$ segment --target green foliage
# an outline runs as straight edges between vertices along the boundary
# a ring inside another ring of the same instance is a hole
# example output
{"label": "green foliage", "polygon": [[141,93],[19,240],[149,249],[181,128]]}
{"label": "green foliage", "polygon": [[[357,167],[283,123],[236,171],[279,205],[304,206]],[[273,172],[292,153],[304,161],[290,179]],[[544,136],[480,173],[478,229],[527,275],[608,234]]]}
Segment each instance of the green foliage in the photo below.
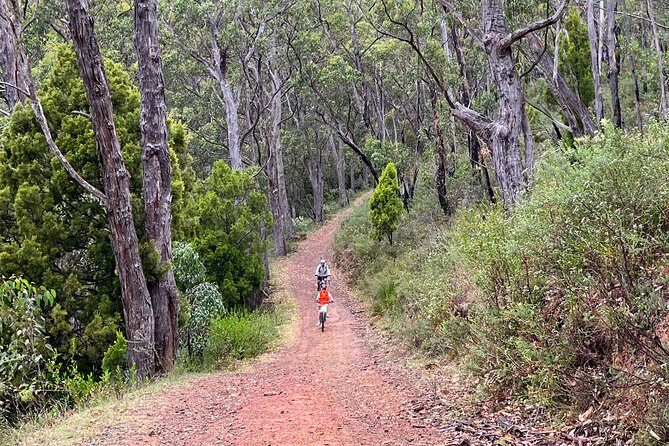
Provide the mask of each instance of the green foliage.
{"label": "green foliage", "polygon": [[[57,291],[56,305],[45,310],[46,327],[62,362],[76,361],[82,373],[99,373],[104,353],[122,327],[120,292],[108,231],[106,211],[74,182],[51,153],[29,106],[18,105],[0,136],[0,275],[18,275]],[[43,74],[39,94],[56,143],[75,169],[94,186],[102,189],[99,161],[90,120],[74,111],[85,112],[89,109],[74,52],[66,45],[52,45],[37,70]],[[115,122],[123,156],[130,173],[134,216],[140,237],[144,235],[139,117],[139,92],[122,66],[106,59],[105,67],[110,86]],[[181,124],[170,123],[170,142],[173,180],[173,234],[178,237],[192,221],[183,214],[194,180],[185,129]],[[143,241],[142,252],[148,278],[154,280],[165,271],[159,268],[155,248]]]}
{"label": "green foliage", "polygon": [[[660,124],[648,127],[646,135],[624,134],[606,122],[602,132],[592,139],[579,140],[545,156],[540,163],[530,198],[518,205],[510,218],[499,206],[479,206],[459,211],[444,231],[435,230],[434,222],[415,214],[401,229],[403,243],[395,260],[379,254],[379,247],[361,243],[371,224],[362,218],[367,210],[355,211],[334,237],[337,262],[352,267],[359,284],[372,299],[372,310],[381,315],[381,323],[429,355],[454,355],[497,397],[525,400],[549,408],[571,407],[583,412],[595,399],[612,411],[634,404],[648,425],[637,436],[639,440],[649,437],[649,429],[663,437],[666,430],[667,341],[648,342],[664,331],[669,315],[666,303],[669,244],[669,184],[665,178],[669,167],[669,128]],[[638,421],[628,420],[632,427],[639,428]],[[648,364],[644,369],[629,364]]]}
{"label": "green foliage", "polygon": [[192,228],[191,236],[195,247],[206,268],[208,280],[218,285],[223,298],[223,304],[228,308],[245,304],[254,291],[262,286],[265,274],[262,259],[262,255],[265,245],[261,238],[261,228],[270,226],[271,222],[265,195],[256,189],[254,178],[248,172],[234,171],[222,161],[217,161],[214,166],[210,176],[199,186],[190,214],[197,216],[197,225]]}
{"label": "green foliage", "polygon": [[582,19],[578,7],[572,6],[565,17],[564,22],[566,34],[561,40],[564,50],[560,53],[559,66],[561,73],[567,74],[567,78],[572,87],[577,91],[581,99],[586,106],[592,103],[594,99],[594,87],[591,68],[591,59],[587,23]]}
{"label": "green foliage", "polygon": [[121,371],[125,370],[127,365],[126,355],[127,345],[127,341],[120,331],[116,333],[116,339],[112,345],[107,350],[103,358],[102,365],[103,373],[111,374],[117,377],[119,376]]}
{"label": "green foliage", "polygon": [[379,183],[372,196],[369,203],[370,211],[370,219],[374,227],[376,236],[380,240],[383,236],[387,236],[390,243],[392,244],[393,240],[392,236],[398,225],[398,220],[402,210],[402,202],[399,196],[399,186],[397,178],[397,172],[393,163],[388,163],[381,175],[379,179]]}
{"label": "green foliage", "polygon": [[255,357],[267,350],[277,335],[277,318],[276,314],[258,311],[252,312],[245,310],[236,310],[221,318],[213,321],[204,353],[204,363],[209,366],[229,363],[236,360]]}
{"label": "green foliage", "polygon": [[197,252],[191,244],[183,242],[177,242],[174,246],[173,255],[175,279],[180,292],[180,337],[182,349],[191,361],[201,361],[212,320],[225,314],[222,296],[217,285],[213,283],[205,281],[206,269]]}
{"label": "green foliage", "polygon": [[58,354],[49,343],[42,309],[53,305],[56,293],[43,287],[38,288],[22,278],[11,278],[0,281],[0,419],[5,418],[12,420],[21,413],[42,407],[54,396],[58,386],[56,359]]}

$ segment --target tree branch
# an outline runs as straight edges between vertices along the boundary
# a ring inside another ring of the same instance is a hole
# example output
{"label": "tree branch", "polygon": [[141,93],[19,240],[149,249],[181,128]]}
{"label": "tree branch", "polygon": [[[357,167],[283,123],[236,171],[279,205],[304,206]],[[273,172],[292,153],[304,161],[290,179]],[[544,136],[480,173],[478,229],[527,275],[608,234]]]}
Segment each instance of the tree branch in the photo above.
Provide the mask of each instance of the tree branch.
{"label": "tree branch", "polygon": [[40,101],[33,90],[31,96],[31,106],[34,112],[37,121],[40,127],[48,145],[53,153],[58,159],[68,173],[79,185],[96,198],[106,207],[107,201],[105,194],[86,181],[73,167],[58,148],[53,139]]}
{"label": "tree branch", "polygon": [[543,29],[555,23],[563,17],[566,12],[569,0],[562,0],[562,3],[558,7],[555,13],[550,17],[533,23],[517,30],[508,35],[503,39],[501,41],[498,47],[501,49],[506,49],[529,33]]}

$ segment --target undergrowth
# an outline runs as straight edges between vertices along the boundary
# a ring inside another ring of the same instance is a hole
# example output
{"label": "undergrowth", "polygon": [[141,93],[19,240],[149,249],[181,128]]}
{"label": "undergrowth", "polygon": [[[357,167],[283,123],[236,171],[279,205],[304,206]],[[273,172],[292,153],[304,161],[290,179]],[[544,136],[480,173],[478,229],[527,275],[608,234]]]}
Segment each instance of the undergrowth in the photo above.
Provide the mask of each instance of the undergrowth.
{"label": "undergrowth", "polygon": [[[603,426],[616,425],[617,438],[628,438],[640,445],[669,440],[669,318],[666,304],[669,292],[669,127],[651,126],[645,135],[626,135],[609,125],[596,137],[546,154],[539,166],[532,190],[508,218],[500,206],[471,203],[451,192],[460,209],[450,221],[436,216],[436,197],[429,181],[416,193],[414,211],[404,215],[398,231],[396,247],[373,240],[366,206],[358,209],[335,236],[335,258],[371,299],[370,307],[382,325],[427,355],[456,358],[488,394],[501,401],[514,400],[541,406],[553,413],[567,413],[567,421],[590,409],[591,417]],[[451,178],[451,187],[469,184],[464,176]]]}

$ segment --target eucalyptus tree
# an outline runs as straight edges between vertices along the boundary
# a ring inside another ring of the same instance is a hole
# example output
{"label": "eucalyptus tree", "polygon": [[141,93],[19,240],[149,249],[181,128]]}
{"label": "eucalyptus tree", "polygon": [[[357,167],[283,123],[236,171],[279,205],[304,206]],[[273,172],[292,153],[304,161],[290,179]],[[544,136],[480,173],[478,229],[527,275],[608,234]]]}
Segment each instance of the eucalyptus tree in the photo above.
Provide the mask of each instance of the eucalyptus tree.
{"label": "eucalyptus tree", "polygon": [[141,101],[140,126],[142,137],[143,192],[144,198],[144,220],[147,240],[153,244],[160,257],[159,268],[162,273],[152,282],[148,284],[148,290],[151,296],[155,327],[156,371],[162,373],[170,370],[176,358],[178,343],[178,292],[171,264],[172,260],[172,169],[168,145],[167,108],[165,101],[165,89],[162,71],[162,62],[158,36],[157,7],[157,0],[135,0],[134,5],[135,43],[138,61],[138,72]]}
{"label": "eucalyptus tree", "polygon": [[[448,0],[439,0],[446,12],[462,23],[470,35],[484,51],[496,89],[498,114],[494,119],[463,104],[454,98],[448,86],[444,84],[442,76],[437,72],[421,45],[420,37],[412,23],[412,18],[418,14],[417,6],[413,3],[390,4],[387,0],[382,0],[378,8],[388,29],[378,28],[382,33],[406,43],[415,51],[425,65],[430,76],[437,85],[449,105],[454,116],[473,130],[490,147],[497,177],[507,210],[511,209],[518,200],[527,186],[529,177],[534,167],[534,144],[532,132],[526,112],[524,95],[516,63],[513,54],[513,46],[527,35],[551,26],[563,17],[568,5],[568,0],[562,0],[552,15],[510,31],[504,3],[497,0],[481,0],[481,34],[477,33],[463,14],[463,3],[456,5]],[[521,148],[524,144],[524,167],[521,159]]]}
{"label": "eucalyptus tree", "polygon": [[114,120],[112,103],[101,54],[87,0],[67,0],[67,6],[71,33],[90,108],[90,114],[102,165],[105,195],[110,228],[110,232],[121,288],[128,340],[128,363],[136,365],[140,377],[150,376],[155,372],[154,337],[155,325],[152,304],[143,270],[139,250],[139,244],[133,218],[129,184],[130,178],[121,153],[119,141]]}
{"label": "eucalyptus tree", "polygon": [[29,71],[27,58],[24,51],[20,49],[22,44],[21,39],[24,10],[17,0],[10,0],[11,10],[6,0],[0,0],[0,46],[0,69],[2,73],[2,82],[0,86],[0,91],[8,104],[8,110],[3,113],[7,115],[12,112],[17,103],[24,101],[28,97]]}

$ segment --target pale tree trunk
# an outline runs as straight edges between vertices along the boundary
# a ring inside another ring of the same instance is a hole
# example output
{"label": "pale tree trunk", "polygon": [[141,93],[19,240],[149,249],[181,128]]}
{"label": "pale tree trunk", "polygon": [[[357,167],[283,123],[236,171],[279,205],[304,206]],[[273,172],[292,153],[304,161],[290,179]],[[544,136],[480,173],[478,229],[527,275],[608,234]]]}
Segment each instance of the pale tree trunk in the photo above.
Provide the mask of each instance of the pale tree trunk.
{"label": "pale tree trunk", "polygon": [[93,21],[89,11],[88,0],[67,0],[67,6],[71,31],[78,62],[90,108],[91,119],[101,160],[103,182],[107,199],[107,210],[110,227],[110,235],[120,282],[128,341],[128,364],[136,366],[139,377],[151,376],[155,369],[154,344],[154,319],[151,301],[142,267],[137,236],[134,226],[129,185],[130,177],[123,160],[115,127],[109,87],[104,70],[102,57],[93,27]]}
{"label": "pale tree trunk", "polygon": [[603,115],[603,104],[601,78],[601,55],[599,51],[599,42],[595,26],[594,13],[594,0],[587,0],[587,15],[588,31],[591,59],[591,69],[593,77],[595,100],[595,110],[597,125],[598,127]]}
{"label": "pale tree trunk", "polygon": [[612,103],[613,121],[618,128],[622,128],[623,124],[619,93],[619,77],[620,69],[617,54],[617,43],[615,17],[617,6],[617,0],[609,0],[607,15],[608,15],[607,30],[608,59],[609,71],[609,81],[611,92]]}
{"label": "pale tree trunk", "polygon": [[[498,116],[494,121],[487,117],[452,99],[438,76],[431,72],[431,76],[438,82],[452,109],[452,113],[481,137],[491,149],[496,173],[503,195],[505,206],[508,213],[519,199],[526,186],[520,154],[520,144],[521,132],[525,133],[525,157],[531,170],[534,156],[531,132],[525,116],[525,101],[512,51],[512,45],[530,33],[550,26],[562,18],[570,0],[562,0],[553,16],[508,33],[507,28],[503,0],[482,0],[482,16],[484,35],[479,41],[485,50],[493,78],[497,88],[498,104]],[[457,11],[449,0],[439,0],[449,11]],[[415,40],[408,43],[416,47]],[[419,49],[418,54],[425,60]],[[428,69],[433,71],[427,62]]]}
{"label": "pale tree trunk", "polygon": [[172,179],[166,115],[165,92],[156,18],[157,0],[135,0],[135,43],[138,59],[138,73],[141,98],[140,126],[142,138],[142,157],[145,224],[147,240],[154,243],[161,258],[160,268],[168,268],[154,283],[147,284],[151,297],[155,324],[156,366],[158,374],[170,371],[176,358],[178,343],[178,293],[172,267],[172,242],[171,227]]}
{"label": "pale tree trunk", "polygon": [[210,74],[217,80],[222,96],[222,100],[226,114],[227,135],[230,160],[230,165],[233,170],[238,169],[243,169],[240,140],[240,134],[238,118],[238,103],[235,97],[232,86],[227,78],[227,48],[221,49],[219,45],[219,33],[218,29],[221,18],[220,10],[214,17],[210,18],[212,58],[209,68]]}
{"label": "pale tree trunk", "polygon": [[294,234],[294,230],[290,208],[288,201],[285,180],[285,173],[281,141],[280,130],[282,119],[282,82],[276,60],[277,56],[276,38],[274,34],[270,40],[270,46],[268,56],[268,65],[270,74],[272,89],[272,95],[270,111],[271,115],[270,149],[275,162],[276,182],[279,208],[281,212],[281,217],[280,222],[284,228],[284,233],[286,237],[292,237]]}
{"label": "pale tree trunk", "polygon": [[352,193],[355,194],[356,190],[355,177],[355,163],[350,161],[349,165],[350,173],[349,171],[350,181],[350,188]]}
{"label": "pale tree trunk", "polygon": [[6,0],[0,0],[0,70],[2,70],[2,89],[9,108],[9,114],[13,111],[17,103],[22,102],[29,96],[25,95],[30,91],[29,70],[27,58],[22,50],[20,52],[21,38],[21,30],[22,20],[20,7],[11,14]]}
{"label": "pale tree trunk", "polygon": [[341,206],[347,206],[349,203],[346,187],[345,159],[342,146],[339,143],[334,137],[333,133],[331,131],[328,136],[328,146],[329,146],[333,157],[335,161],[338,183],[340,202]]}
{"label": "pale tree trunk", "polygon": [[647,15],[651,23],[651,30],[658,63],[658,67],[659,81],[661,90],[660,105],[660,111],[662,119],[666,120],[669,116],[669,107],[667,103],[667,97],[665,83],[665,78],[663,70],[662,53],[657,28],[653,7],[652,0],[646,0],[646,5]]}
{"label": "pale tree trunk", "polygon": [[314,220],[319,223],[324,221],[324,206],[323,183],[323,179],[322,156],[320,148],[314,153],[310,153],[308,159],[308,167],[310,180],[312,187]]}

